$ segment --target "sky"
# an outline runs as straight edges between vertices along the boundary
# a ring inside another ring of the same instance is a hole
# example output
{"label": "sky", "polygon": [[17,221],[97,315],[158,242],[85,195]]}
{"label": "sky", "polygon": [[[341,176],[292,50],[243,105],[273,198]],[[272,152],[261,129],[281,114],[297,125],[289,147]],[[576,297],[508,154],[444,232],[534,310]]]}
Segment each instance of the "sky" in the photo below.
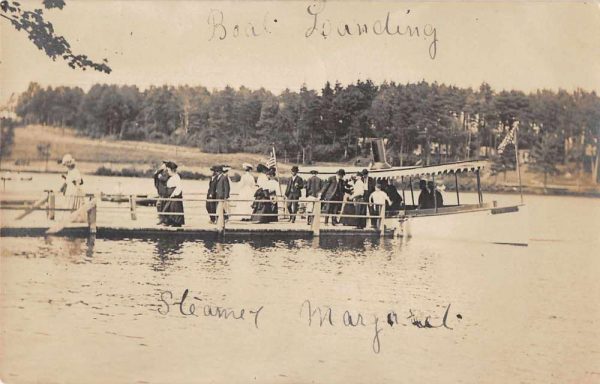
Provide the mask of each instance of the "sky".
{"label": "sky", "polygon": [[[320,90],[326,81],[348,84],[360,79],[405,83],[424,80],[466,87],[477,87],[483,82],[489,83],[495,90],[516,89],[527,92],[542,88],[553,89],[600,91],[600,3],[532,2],[357,2],[327,1],[248,2],[68,0],[64,10],[44,10],[45,17],[53,23],[55,31],[69,41],[74,52],[85,54],[97,62],[106,57],[113,71],[109,74],[71,69],[60,59],[53,61],[31,43],[23,32],[18,32],[4,19],[0,19],[0,103],[5,102],[11,94],[23,92],[31,80],[46,86],[69,85],[88,89],[93,83],[135,84],[143,89],[151,85],[205,85],[208,89],[245,86],[254,89],[262,87],[277,92],[287,88],[298,90],[304,83],[309,88]],[[41,7],[41,1],[21,1],[23,8]]]}

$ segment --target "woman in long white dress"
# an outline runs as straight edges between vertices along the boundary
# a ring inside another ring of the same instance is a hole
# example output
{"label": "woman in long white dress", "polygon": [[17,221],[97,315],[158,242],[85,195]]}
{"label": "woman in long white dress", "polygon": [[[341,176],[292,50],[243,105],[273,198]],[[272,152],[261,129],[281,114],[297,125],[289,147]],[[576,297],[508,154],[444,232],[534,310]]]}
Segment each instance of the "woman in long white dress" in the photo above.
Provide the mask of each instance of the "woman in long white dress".
{"label": "woman in long white dress", "polygon": [[242,221],[249,221],[253,210],[252,206],[253,204],[254,195],[256,191],[256,182],[251,172],[253,168],[251,164],[245,163],[242,165],[245,171],[240,180],[239,185],[240,188],[238,194],[240,200],[245,200],[236,203],[236,213],[246,216],[240,216]]}
{"label": "woman in long white dress", "polygon": [[[75,160],[70,154],[66,154],[60,163],[67,168],[67,174],[62,176],[64,180],[63,186],[61,187],[61,191],[65,199],[65,208],[68,208],[74,211],[78,209],[83,205],[85,194],[83,188],[83,180],[81,174],[77,168]],[[85,221],[85,215],[82,215],[74,221]]]}

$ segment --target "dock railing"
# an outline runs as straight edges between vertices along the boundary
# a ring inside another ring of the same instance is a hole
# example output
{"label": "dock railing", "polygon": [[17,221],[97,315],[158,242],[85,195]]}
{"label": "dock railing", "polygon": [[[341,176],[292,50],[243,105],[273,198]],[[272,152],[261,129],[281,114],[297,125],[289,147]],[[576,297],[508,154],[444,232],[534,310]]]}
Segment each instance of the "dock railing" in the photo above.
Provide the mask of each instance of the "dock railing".
{"label": "dock railing", "polygon": [[[135,195],[128,195],[128,208],[131,220],[138,220],[138,201],[161,203],[172,201],[181,201],[184,205],[184,212],[162,212],[154,211],[155,216],[175,216],[194,217],[203,216],[207,218],[214,218],[214,224],[217,232],[225,232],[227,223],[238,222],[242,223],[244,218],[247,223],[258,225],[268,222],[277,222],[281,219],[285,220],[293,217],[301,219],[297,222],[298,228],[303,222],[309,224],[312,231],[315,235],[319,235],[321,228],[330,219],[335,226],[343,218],[364,220],[365,226],[369,227],[369,222],[376,223],[375,228],[382,233],[385,229],[385,204],[379,205],[366,202],[348,201],[313,200],[304,198],[293,200],[283,198],[279,196],[273,199],[256,200],[252,199],[227,199],[189,198],[162,198],[158,197],[148,198],[139,198]],[[240,213],[235,209],[240,204],[277,204],[277,212],[268,213],[264,212]],[[196,205],[193,210],[185,206],[191,203],[212,203],[216,204],[214,213],[208,211],[202,206],[199,215],[196,208],[201,208]],[[353,214],[343,213],[344,205],[359,206],[366,206],[365,214]],[[303,207],[295,214],[289,213],[286,208],[289,203],[297,203]],[[334,204],[338,206],[339,211],[335,213],[324,212],[323,208],[329,204]],[[373,206],[378,206],[377,210],[370,210]],[[273,220],[264,220],[264,218],[276,218]],[[376,216],[372,213],[377,211]]]}
{"label": "dock railing", "polygon": [[[36,211],[45,211],[49,227],[47,233],[56,233],[73,223],[86,223],[91,234],[97,233],[97,217],[111,211],[115,211],[124,213],[128,211],[130,220],[137,221],[140,216],[152,215],[156,217],[163,216],[174,216],[214,218],[215,229],[220,233],[224,233],[228,224],[235,222],[245,222],[252,225],[260,225],[264,222],[282,222],[293,217],[297,220],[295,224],[290,224],[290,229],[301,228],[302,224],[307,224],[315,236],[319,236],[321,230],[328,220],[343,227],[342,219],[362,220],[366,229],[373,223],[377,231],[383,234],[385,230],[385,221],[386,209],[385,204],[377,205],[367,202],[346,200],[342,201],[334,201],[305,198],[291,200],[278,196],[271,199],[258,200],[242,199],[210,199],[199,197],[169,198],[151,197],[141,197],[132,194],[127,197],[127,205],[112,203],[100,205],[101,195],[87,194],[82,205],[76,210],[71,208],[57,207],[55,191],[46,189],[44,197],[30,204],[10,207],[2,204],[1,209],[21,209],[25,212],[18,215],[15,220],[20,220]],[[277,204],[277,211],[270,213],[257,211],[241,213],[236,209],[240,204],[262,204]],[[169,201],[181,201],[184,206],[184,212],[158,212],[154,206],[159,202],[165,203]],[[344,208],[347,204],[354,207],[365,206],[361,211],[365,214],[356,214],[344,213]],[[285,207],[291,203],[298,203],[301,209],[295,214],[290,214]],[[203,205],[207,203],[215,203],[215,213],[209,213]],[[56,212],[70,212],[57,222]],[[356,223],[345,227],[359,227]],[[336,208],[327,209],[331,206],[336,204]],[[140,207],[140,202],[144,202],[144,207]],[[275,219],[264,220],[268,217]],[[69,196],[64,196],[67,201]],[[370,209],[376,206],[378,209]]]}

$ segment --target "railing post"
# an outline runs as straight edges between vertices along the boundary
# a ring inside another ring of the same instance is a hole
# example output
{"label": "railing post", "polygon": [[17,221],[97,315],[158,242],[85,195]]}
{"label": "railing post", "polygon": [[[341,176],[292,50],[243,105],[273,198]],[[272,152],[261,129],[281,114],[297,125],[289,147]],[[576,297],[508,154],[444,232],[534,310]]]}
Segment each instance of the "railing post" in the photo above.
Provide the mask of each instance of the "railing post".
{"label": "railing post", "polygon": [[381,207],[380,213],[379,226],[380,235],[383,236],[384,236],[385,230],[385,223],[384,225],[385,218],[385,214],[386,206],[385,202],[384,202]]}
{"label": "railing post", "polygon": [[133,220],[137,220],[136,205],[136,196],[134,195],[130,195],[129,201],[130,203],[130,209],[131,219]]}
{"label": "railing post", "polygon": [[96,234],[97,230],[97,202],[96,197],[92,197],[92,204],[91,208],[87,211],[87,216],[89,231],[90,234]]}
{"label": "railing post", "polygon": [[225,226],[224,207],[224,201],[220,200],[217,205],[217,229],[220,234],[224,233]]}
{"label": "railing post", "polygon": [[314,202],[314,203],[312,215],[313,215],[312,220],[312,224],[311,228],[314,236],[319,236],[320,234],[321,209],[321,202],[322,201],[318,200]]}
{"label": "railing post", "polygon": [[54,191],[51,190],[49,193],[48,202],[48,219],[52,220],[56,220],[55,219],[56,197]]}

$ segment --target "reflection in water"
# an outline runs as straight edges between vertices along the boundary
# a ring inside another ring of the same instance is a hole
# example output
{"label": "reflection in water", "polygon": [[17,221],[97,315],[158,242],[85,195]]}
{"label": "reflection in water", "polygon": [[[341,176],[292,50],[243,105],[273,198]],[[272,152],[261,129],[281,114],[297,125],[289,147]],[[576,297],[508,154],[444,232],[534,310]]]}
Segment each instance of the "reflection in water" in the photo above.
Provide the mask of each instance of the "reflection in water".
{"label": "reflection in water", "polygon": [[153,258],[155,261],[152,265],[152,269],[156,271],[165,271],[169,266],[173,265],[174,261],[180,259],[177,255],[181,255],[183,246],[187,240],[185,238],[177,237],[158,237],[153,240],[155,248]]}

